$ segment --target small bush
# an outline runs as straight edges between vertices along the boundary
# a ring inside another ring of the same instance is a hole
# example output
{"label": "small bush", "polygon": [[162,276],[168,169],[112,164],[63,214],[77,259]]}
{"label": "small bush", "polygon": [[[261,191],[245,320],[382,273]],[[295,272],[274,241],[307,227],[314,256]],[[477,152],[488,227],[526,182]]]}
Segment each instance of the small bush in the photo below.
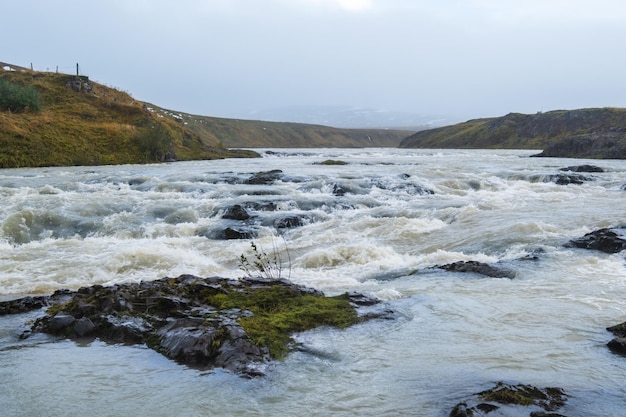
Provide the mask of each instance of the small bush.
{"label": "small bush", "polygon": [[172,138],[168,131],[161,125],[155,125],[146,128],[133,139],[135,143],[143,154],[146,162],[162,162],[176,159],[173,149],[173,143]]}
{"label": "small bush", "polygon": [[0,110],[15,112],[20,112],[28,110],[35,111],[40,111],[41,105],[38,91],[32,86],[25,87],[18,84],[11,83],[3,79],[0,79]]}
{"label": "small bush", "polygon": [[[240,269],[245,273],[246,277],[261,277],[269,279],[281,279],[283,272],[283,260],[276,242],[273,239],[271,253],[267,253],[260,248],[252,240],[251,245],[251,253],[249,256],[242,254],[239,259]],[[289,252],[285,245],[287,255],[289,263],[288,268],[289,276],[287,277],[289,280],[291,269]]]}

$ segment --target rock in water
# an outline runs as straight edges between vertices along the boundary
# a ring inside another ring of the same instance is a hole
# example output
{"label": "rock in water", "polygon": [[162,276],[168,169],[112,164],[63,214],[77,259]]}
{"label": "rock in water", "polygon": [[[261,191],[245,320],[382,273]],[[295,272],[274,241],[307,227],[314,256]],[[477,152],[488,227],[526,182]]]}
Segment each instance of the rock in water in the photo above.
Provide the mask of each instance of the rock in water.
{"label": "rock in water", "polygon": [[456,272],[475,273],[495,278],[515,278],[515,272],[506,269],[495,267],[491,265],[475,261],[461,261],[441,266],[436,267],[447,271]]}
{"label": "rock in water", "polygon": [[626,226],[622,225],[615,228],[604,228],[586,234],[580,238],[572,240],[565,245],[567,247],[571,247],[595,250],[598,250],[607,253],[617,253],[625,249],[626,249]]}
{"label": "rock in water", "polygon": [[0,314],[16,313],[17,306],[34,309],[43,305],[50,306],[45,315],[34,323],[31,330],[72,338],[97,337],[104,341],[115,343],[145,344],[149,347],[180,363],[202,369],[219,367],[241,375],[252,376],[261,375],[269,362],[286,354],[292,343],[291,334],[324,325],[346,327],[366,319],[379,317],[390,318],[392,314],[389,309],[372,310],[372,305],[382,302],[359,294],[346,294],[334,297],[326,297],[317,290],[297,285],[283,279],[244,278],[237,280],[221,278],[202,278],[190,275],[183,275],[177,278],[165,278],[154,281],[115,285],[107,287],[98,285],[82,288],[75,292],[64,291],[35,301],[25,299],[0,303]]}

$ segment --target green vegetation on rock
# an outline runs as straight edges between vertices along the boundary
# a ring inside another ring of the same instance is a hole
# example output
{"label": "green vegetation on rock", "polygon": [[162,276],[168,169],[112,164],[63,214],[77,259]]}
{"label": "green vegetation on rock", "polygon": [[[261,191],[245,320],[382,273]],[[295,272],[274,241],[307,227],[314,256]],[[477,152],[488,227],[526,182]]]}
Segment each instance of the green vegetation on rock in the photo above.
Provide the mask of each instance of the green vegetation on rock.
{"label": "green vegetation on rock", "polygon": [[317,163],[320,165],[347,165],[348,163],[344,161],[338,160],[324,160],[324,161]]}
{"label": "green vegetation on rock", "polygon": [[357,323],[359,319],[346,294],[334,297],[326,297],[318,293],[303,294],[294,292],[292,288],[286,286],[281,282],[277,281],[274,285],[249,291],[218,293],[206,292],[203,298],[204,302],[221,310],[235,309],[248,310],[254,314],[240,318],[239,322],[253,343],[258,346],[268,346],[271,355],[276,358],[283,358],[288,352],[292,333],[309,330],[321,326],[332,326],[340,328],[344,328]]}

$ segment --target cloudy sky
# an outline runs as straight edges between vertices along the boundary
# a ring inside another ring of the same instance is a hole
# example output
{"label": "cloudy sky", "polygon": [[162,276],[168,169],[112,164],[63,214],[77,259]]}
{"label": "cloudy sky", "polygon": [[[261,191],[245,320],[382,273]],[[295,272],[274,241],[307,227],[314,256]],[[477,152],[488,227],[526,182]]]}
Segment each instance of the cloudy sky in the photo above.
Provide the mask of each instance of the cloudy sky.
{"label": "cloudy sky", "polygon": [[248,118],[256,112],[292,106],[344,106],[445,116],[449,120],[458,121],[476,117],[587,107],[626,107],[626,1],[620,0],[176,0],[22,0],[4,2],[1,8],[3,38],[0,61],[52,71],[74,72],[76,62],[90,79],[130,92],[135,98],[172,109],[203,115]]}

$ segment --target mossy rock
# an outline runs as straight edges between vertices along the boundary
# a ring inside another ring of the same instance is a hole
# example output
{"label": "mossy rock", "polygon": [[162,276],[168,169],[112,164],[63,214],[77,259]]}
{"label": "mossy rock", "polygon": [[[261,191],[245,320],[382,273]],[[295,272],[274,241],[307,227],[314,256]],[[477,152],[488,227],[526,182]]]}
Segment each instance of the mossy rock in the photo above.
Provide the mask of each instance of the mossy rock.
{"label": "mossy rock", "polygon": [[[498,409],[504,415],[509,415],[504,413],[505,409],[515,409],[514,415],[534,417],[566,417],[555,412],[564,406],[568,395],[560,388],[538,388],[531,385],[522,384],[514,385],[498,382],[493,388],[478,393],[472,398],[456,405],[450,413],[450,417],[466,417],[483,416]],[[519,407],[523,407],[527,410],[523,414]]]}
{"label": "mossy rock", "polygon": [[325,160],[315,164],[318,165],[347,165],[348,163],[344,161],[340,160],[332,160],[328,159],[330,160]]}
{"label": "mossy rock", "polygon": [[[203,278],[187,274],[176,278],[164,278],[159,280],[108,286],[97,285],[45,298],[35,305],[48,305],[47,314],[32,325],[32,332],[43,332],[73,339],[91,337],[114,343],[143,344],[180,363],[203,369],[219,367],[244,375],[252,376],[262,374],[265,365],[272,360],[284,358],[293,345],[292,334],[323,326],[346,328],[374,315],[359,315],[358,307],[364,309],[380,301],[360,294],[345,294],[329,298],[319,291],[292,283],[283,279],[245,278],[235,280],[216,277]],[[0,312],[12,313],[15,309],[13,300],[10,304],[0,303]],[[381,310],[381,317],[390,310]]]}

